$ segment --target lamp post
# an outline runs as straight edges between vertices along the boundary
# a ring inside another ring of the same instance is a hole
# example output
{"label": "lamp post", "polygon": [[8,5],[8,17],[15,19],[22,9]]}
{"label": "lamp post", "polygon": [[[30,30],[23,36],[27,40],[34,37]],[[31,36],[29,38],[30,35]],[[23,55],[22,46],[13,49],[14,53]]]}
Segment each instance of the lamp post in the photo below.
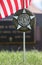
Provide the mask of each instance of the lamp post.
{"label": "lamp post", "polygon": [[23,32],[23,46],[24,56],[23,60],[25,63],[25,49],[26,51],[25,46],[25,32]]}

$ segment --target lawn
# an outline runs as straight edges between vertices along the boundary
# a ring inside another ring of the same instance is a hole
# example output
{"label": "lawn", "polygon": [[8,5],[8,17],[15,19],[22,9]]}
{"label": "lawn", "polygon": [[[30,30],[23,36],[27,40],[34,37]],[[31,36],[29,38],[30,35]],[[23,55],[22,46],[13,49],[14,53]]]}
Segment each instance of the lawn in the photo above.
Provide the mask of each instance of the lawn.
{"label": "lawn", "polygon": [[21,51],[22,52],[16,51],[18,52],[10,51],[12,52],[8,51],[0,51],[0,65],[42,65],[42,52],[36,50],[33,50],[26,52],[25,57],[25,64],[23,61],[23,52]]}

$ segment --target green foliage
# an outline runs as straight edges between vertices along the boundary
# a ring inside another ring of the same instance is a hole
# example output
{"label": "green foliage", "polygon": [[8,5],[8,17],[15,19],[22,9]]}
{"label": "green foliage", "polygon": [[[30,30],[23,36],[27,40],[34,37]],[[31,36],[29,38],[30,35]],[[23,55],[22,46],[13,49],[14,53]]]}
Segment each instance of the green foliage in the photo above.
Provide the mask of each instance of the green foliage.
{"label": "green foliage", "polygon": [[33,50],[35,51],[29,51],[25,53],[25,62],[23,62],[23,52],[21,51],[22,52],[16,51],[18,52],[10,51],[12,52],[6,51],[0,51],[0,65],[42,65],[42,52],[37,51]]}

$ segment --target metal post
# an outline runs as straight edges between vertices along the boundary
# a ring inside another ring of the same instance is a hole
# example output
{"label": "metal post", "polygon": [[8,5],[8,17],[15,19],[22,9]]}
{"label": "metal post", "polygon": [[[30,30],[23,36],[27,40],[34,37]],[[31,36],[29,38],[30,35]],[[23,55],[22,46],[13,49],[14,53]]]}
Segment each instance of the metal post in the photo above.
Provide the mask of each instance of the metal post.
{"label": "metal post", "polygon": [[24,57],[23,55],[23,60],[25,63],[25,32],[23,32],[23,51]]}

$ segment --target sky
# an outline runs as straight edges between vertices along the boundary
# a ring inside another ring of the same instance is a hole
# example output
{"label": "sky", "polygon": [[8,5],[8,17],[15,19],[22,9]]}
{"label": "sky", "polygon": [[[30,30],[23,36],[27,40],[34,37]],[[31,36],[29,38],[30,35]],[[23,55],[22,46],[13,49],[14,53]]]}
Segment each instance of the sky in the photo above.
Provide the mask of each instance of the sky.
{"label": "sky", "polygon": [[37,8],[41,10],[42,10],[42,0],[32,0],[32,4]]}

